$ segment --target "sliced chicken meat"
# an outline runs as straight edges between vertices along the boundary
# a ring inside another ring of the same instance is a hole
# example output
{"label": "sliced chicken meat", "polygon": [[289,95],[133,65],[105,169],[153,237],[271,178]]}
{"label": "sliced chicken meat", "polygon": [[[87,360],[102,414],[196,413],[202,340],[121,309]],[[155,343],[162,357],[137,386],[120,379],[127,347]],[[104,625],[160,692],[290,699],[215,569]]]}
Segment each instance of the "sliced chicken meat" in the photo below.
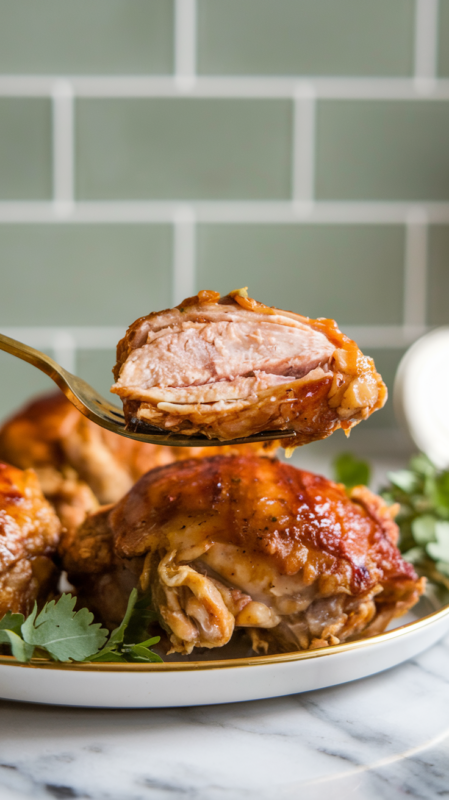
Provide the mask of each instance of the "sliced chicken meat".
{"label": "sliced chicken meat", "polygon": [[175,308],[141,318],[131,326],[117,348],[117,362],[114,372],[116,381],[111,390],[122,398],[127,425],[131,428],[144,422],[174,432],[193,435],[200,433],[225,441],[269,430],[295,430],[295,440],[283,440],[284,445],[297,445],[324,438],[341,426],[346,431],[384,405],[387,395],[386,388],[371,359],[362,354],[355,343],[342,334],[332,320],[316,320],[265,306],[247,297],[246,290],[239,290],[221,299],[217,292],[203,291]]}

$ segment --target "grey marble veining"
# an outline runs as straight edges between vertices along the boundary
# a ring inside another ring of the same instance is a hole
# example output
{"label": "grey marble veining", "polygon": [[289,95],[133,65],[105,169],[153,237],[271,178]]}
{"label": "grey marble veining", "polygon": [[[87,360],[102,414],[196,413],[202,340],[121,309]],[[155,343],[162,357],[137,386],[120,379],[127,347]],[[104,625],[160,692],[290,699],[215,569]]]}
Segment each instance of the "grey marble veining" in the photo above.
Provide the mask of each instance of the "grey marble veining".
{"label": "grey marble veining", "polygon": [[418,658],[390,671],[352,684],[285,698],[220,706],[159,710],[102,710],[53,707],[0,702],[0,800],[87,798],[91,800],[279,800],[317,800],[347,798],[358,800],[395,800],[399,797],[426,798],[449,797],[449,637]]}

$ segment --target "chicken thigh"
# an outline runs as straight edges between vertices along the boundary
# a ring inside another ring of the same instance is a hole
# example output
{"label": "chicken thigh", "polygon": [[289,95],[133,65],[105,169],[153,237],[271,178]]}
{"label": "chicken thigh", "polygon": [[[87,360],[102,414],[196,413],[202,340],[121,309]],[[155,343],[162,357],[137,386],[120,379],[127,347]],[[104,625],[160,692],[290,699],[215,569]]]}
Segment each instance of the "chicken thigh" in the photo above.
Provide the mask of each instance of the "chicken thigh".
{"label": "chicken thigh", "polygon": [[416,602],[424,587],[410,564],[404,561],[396,545],[398,530],[389,508],[365,487],[355,488],[348,497],[343,486],[273,459],[254,456],[215,457],[174,463],[148,472],[120,502],[89,517],[72,542],[66,541],[63,554],[64,567],[87,603],[111,627],[119,622],[133,585],[150,594],[152,603],[170,640],[172,652],[188,654],[195,648],[221,647],[229,641],[236,627],[248,630],[255,652],[285,651],[318,647],[383,630],[391,619],[402,614]]}
{"label": "chicken thigh", "polygon": [[31,611],[35,601],[45,601],[50,591],[55,589],[59,574],[52,560],[58,543],[61,528],[59,520],[50,504],[46,501],[40,489],[36,474],[31,470],[20,470],[0,462],[0,619],[9,609],[13,612],[27,614]]}

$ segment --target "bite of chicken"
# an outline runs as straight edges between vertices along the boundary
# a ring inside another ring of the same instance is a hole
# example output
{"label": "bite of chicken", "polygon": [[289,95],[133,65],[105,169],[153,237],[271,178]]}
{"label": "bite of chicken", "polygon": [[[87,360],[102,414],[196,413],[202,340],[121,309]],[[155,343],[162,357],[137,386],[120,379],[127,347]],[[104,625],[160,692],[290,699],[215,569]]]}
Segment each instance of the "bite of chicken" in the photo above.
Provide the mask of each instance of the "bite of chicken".
{"label": "bite of chicken", "polygon": [[348,496],[341,485],[269,458],[252,456],[218,456],[197,461],[190,460],[155,469],[145,475],[119,503],[90,517],[63,553],[64,566],[88,605],[112,627],[119,621],[132,585],[148,593],[170,640],[172,652],[188,654],[195,648],[216,648],[228,643],[236,627],[248,630],[255,651],[285,651],[318,647],[383,630],[391,619],[402,614],[415,603],[425,587],[410,564],[404,561],[396,545],[398,530],[385,503],[362,486]]}
{"label": "bite of chicken", "polygon": [[225,441],[265,431],[293,429],[296,433],[294,441],[283,440],[283,445],[298,445],[326,437],[341,426],[346,431],[384,405],[387,395],[386,388],[371,359],[363,355],[355,343],[342,334],[333,320],[313,320],[294,313],[267,307],[247,297],[246,290],[239,290],[221,299],[217,292],[203,291],[174,308],[139,319],[131,326],[117,348],[117,362],[114,371],[116,381],[111,390],[122,398],[126,421],[131,428],[142,422],[187,435],[202,434]]}

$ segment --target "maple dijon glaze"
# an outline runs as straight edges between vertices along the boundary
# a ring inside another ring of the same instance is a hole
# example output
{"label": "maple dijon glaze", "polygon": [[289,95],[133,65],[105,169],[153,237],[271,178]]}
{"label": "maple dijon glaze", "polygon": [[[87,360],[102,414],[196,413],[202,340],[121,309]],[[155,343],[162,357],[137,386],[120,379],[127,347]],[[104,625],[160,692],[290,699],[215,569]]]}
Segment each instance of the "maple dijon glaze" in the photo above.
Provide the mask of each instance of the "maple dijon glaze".
{"label": "maple dijon glaze", "polygon": [[248,297],[245,290],[238,290],[221,299],[218,292],[204,290],[175,308],[142,317],[129,327],[125,336],[117,345],[117,363],[114,369],[115,383],[111,390],[122,398],[127,425],[131,428],[143,422],[174,432],[189,435],[201,434],[224,441],[270,430],[295,430],[295,439],[283,439],[283,446],[296,446],[327,437],[341,426],[346,432],[386,403],[387,390],[371,359],[363,355],[355,343],[342,333],[333,320],[309,318],[266,306]]}
{"label": "maple dijon glaze", "polygon": [[362,486],[347,495],[343,486],[270,458],[246,455],[186,460],[147,472],[120,502],[89,517],[63,555],[63,565],[81,597],[112,628],[120,619],[132,586],[150,594],[152,605],[168,635],[171,651],[188,655],[195,647],[214,648],[227,644],[235,629],[246,629],[256,652],[276,652],[315,648],[382,631],[393,617],[400,616],[416,602],[425,587],[410,564],[404,561],[396,545],[398,530],[385,503]]}

